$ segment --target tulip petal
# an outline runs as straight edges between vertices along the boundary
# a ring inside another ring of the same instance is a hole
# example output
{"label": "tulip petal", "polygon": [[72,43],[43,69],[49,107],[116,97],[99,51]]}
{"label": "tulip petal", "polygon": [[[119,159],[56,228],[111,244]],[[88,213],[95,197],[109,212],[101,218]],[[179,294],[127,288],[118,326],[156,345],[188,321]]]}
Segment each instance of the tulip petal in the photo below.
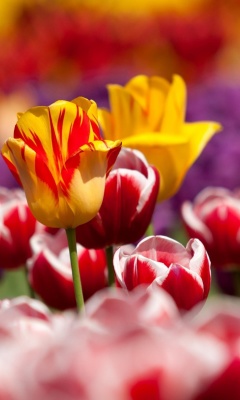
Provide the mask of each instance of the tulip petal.
{"label": "tulip petal", "polygon": [[[154,280],[159,273],[158,264],[153,262],[153,261],[139,255],[135,255],[126,259],[124,267],[121,273],[119,269],[120,265],[115,267],[115,271],[119,280],[121,286],[125,287],[129,290],[133,290],[136,286],[141,285],[150,285]],[[167,267],[163,266],[163,273],[165,277],[167,273]]]}
{"label": "tulip petal", "polygon": [[[123,139],[123,146],[134,148],[142,152],[145,156],[149,163],[156,166],[159,172],[161,178],[161,182],[158,200],[164,200],[175,194],[182,182],[189,168],[199,155],[207,142],[214,134],[222,128],[218,123],[194,123],[192,124],[184,124],[184,134],[179,136],[169,135],[165,132],[158,135],[150,133],[146,133],[143,135],[137,135],[128,137]],[[169,170],[169,165],[171,165],[171,170]]]}
{"label": "tulip petal", "polygon": [[192,203],[188,201],[187,201],[183,203],[181,210],[182,216],[184,220],[184,222],[191,237],[196,237],[202,241],[206,244],[210,244],[214,241],[213,236],[211,232],[204,222],[202,221],[194,211],[193,206],[192,208]]}
{"label": "tulip petal", "polygon": [[148,130],[156,131],[160,131],[160,125],[163,114],[165,107],[166,98],[169,91],[170,85],[167,80],[160,77],[155,76],[149,77],[142,75],[140,75],[133,78],[126,84],[125,88],[140,105],[143,110],[145,111],[148,116]]}
{"label": "tulip petal", "polygon": [[[169,272],[166,278],[161,282],[160,286],[168,292],[174,299],[176,303],[179,308],[187,310],[192,308],[196,304],[204,299],[203,294],[204,291],[203,282],[200,276],[196,273],[178,264],[172,264],[169,269]],[[157,278],[153,286],[154,287],[157,283]]]}
{"label": "tulip petal", "polygon": [[118,139],[114,129],[114,123],[112,114],[107,110],[105,109],[101,109],[99,110],[98,111],[98,120],[103,132],[103,135],[105,139],[114,140]]}
{"label": "tulip petal", "polygon": [[111,108],[113,117],[114,125],[114,134],[116,138],[123,138],[127,136],[132,135],[143,132],[148,129],[148,117],[147,113],[143,110],[141,106],[124,88],[119,85],[109,85],[108,88]]}
{"label": "tulip petal", "polygon": [[[75,227],[91,220],[97,213],[102,203],[104,194],[106,175],[109,162],[112,163],[113,159],[110,152],[113,152],[116,158],[116,152],[120,151],[120,142],[118,143],[118,147],[109,148],[105,142],[101,141],[95,141],[94,144],[90,143],[82,147],[79,153],[69,159],[66,163],[62,171],[61,189],[73,214],[73,220],[69,222],[71,227]],[[83,212],[79,212],[79,210],[84,210]]]}
{"label": "tulip petal", "polygon": [[14,134],[14,138],[20,138],[31,148],[40,155],[46,164],[48,163],[51,170],[55,177],[59,171],[60,167],[70,154],[79,150],[82,145],[90,140],[94,140],[94,132],[90,136],[91,131],[88,116],[77,104],[65,101],[58,101],[47,107],[35,107],[29,110],[25,113],[21,115],[17,123]]}
{"label": "tulip petal", "polygon": [[[103,199],[106,175],[106,166],[107,162],[105,153],[95,151],[93,152],[83,152],[71,158],[71,165],[70,160],[66,163],[66,167],[62,171],[62,179],[61,188],[72,211],[73,221],[69,220],[69,227],[74,227],[87,222],[93,218],[97,213],[101,205]],[[77,210],[84,210],[84,212],[80,212]]]}
{"label": "tulip petal", "polygon": [[173,263],[177,263],[181,259],[181,265],[188,267],[191,256],[184,246],[175,240],[164,236],[149,236],[144,239],[137,245],[133,254],[135,253],[151,259],[155,261],[160,261],[169,267]]}
{"label": "tulip petal", "polygon": [[188,169],[192,165],[201,153],[204,148],[209,141],[215,133],[219,132],[222,128],[220,124],[213,122],[197,122],[193,123],[185,123],[183,126],[182,135],[187,138],[188,144]]}
{"label": "tulip petal", "polygon": [[[163,200],[173,195],[178,189],[188,169],[187,162],[189,155],[187,142],[185,138],[172,136],[149,134],[129,137],[123,140],[123,146],[133,148],[143,152],[150,165],[156,166],[160,175],[161,182],[158,200]],[[169,165],[171,165],[171,170],[169,170]]]}
{"label": "tulip petal", "polygon": [[204,298],[206,298],[209,292],[210,288],[211,280],[211,276],[210,261],[207,253],[204,246],[203,245],[200,240],[196,239],[190,239],[188,243],[187,244],[186,249],[191,255],[192,253],[192,257],[189,263],[189,267],[191,271],[195,272],[199,277],[200,275],[204,283]]}
{"label": "tulip petal", "polygon": [[186,86],[183,80],[179,75],[175,75],[167,97],[166,102],[163,118],[160,131],[164,132],[168,132],[174,135],[180,134],[182,125],[184,121],[185,117],[186,103]]}
{"label": "tulip petal", "polygon": [[21,187],[22,185],[22,184],[20,180],[18,172],[15,165],[14,164],[12,160],[11,152],[10,151],[8,147],[7,142],[5,142],[2,147],[1,151],[3,158],[6,163],[6,164],[16,180],[19,184]]}
{"label": "tulip petal", "polygon": [[100,138],[99,128],[98,121],[98,112],[96,103],[92,100],[89,100],[83,97],[78,97],[74,99],[71,102],[75,104],[79,107],[83,109],[86,113],[90,120],[94,134],[94,136],[93,137],[90,133],[89,140],[90,141],[95,140],[99,140]]}
{"label": "tulip petal", "polygon": [[58,190],[55,182],[49,170],[40,157],[31,149],[23,143],[21,139],[12,139],[10,138],[7,143],[12,161],[16,166],[24,190],[27,198],[28,204],[33,214],[37,220],[46,225],[52,227],[60,227],[61,222],[58,217],[61,216],[62,209],[67,207],[68,214],[72,213],[67,204],[62,199],[58,199]]}
{"label": "tulip petal", "polygon": [[[61,273],[61,270],[65,267],[54,254],[46,248],[35,257],[28,262],[30,283],[36,292],[43,296],[45,303],[50,305],[55,308],[59,309],[74,308],[76,304],[70,266],[69,269],[69,276],[65,273]],[[64,293],[64,300],[62,297]]]}

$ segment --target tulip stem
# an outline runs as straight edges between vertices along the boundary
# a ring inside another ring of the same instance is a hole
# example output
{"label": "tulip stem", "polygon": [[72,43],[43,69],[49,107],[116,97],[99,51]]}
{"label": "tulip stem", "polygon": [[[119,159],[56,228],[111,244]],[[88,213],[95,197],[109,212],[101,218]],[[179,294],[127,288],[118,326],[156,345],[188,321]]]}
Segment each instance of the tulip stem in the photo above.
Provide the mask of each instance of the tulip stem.
{"label": "tulip stem", "polygon": [[28,270],[26,265],[25,264],[24,269],[25,273],[26,281],[28,288],[30,298],[34,298],[33,299],[35,298],[35,293],[32,287],[28,278]]}
{"label": "tulip stem", "polygon": [[145,237],[146,235],[147,237],[150,236],[154,236],[155,232],[154,234],[154,228],[153,223],[150,223],[145,233]]}
{"label": "tulip stem", "polygon": [[113,263],[113,246],[109,246],[105,248],[106,257],[107,261],[108,275],[108,286],[113,286],[115,281],[115,277]]}
{"label": "tulip stem", "polygon": [[84,310],[84,301],[82,289],[80,273],[79,269],[77,253],[76,240],[76,234],[75,229],[69,228],[70,229],[66,229],[66,231],[68,242],[69,251],[71,264],[74,287],[76,302],[78,311]]}

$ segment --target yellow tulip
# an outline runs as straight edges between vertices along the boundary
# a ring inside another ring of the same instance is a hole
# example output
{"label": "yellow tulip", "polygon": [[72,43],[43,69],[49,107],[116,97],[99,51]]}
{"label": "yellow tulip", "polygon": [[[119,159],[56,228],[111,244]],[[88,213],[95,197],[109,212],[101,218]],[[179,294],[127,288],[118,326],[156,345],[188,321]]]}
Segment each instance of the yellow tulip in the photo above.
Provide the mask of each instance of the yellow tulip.
{"label": "yellow tulip", "polygon": [[121,141],[103,141],[100,135],[97,119],[97,105],[92,101],[79,97],[71,102],[65,101],[57,101],[48,107],[42,106],[31,108],[27,112],[18,115],[18,120],[14,132],[14,138],[9,138],[2,147],[2,154],[8,166],[25,191],[29,206],[35,218],[46,226],[58,228],[73,228],[90,220],[97,214],[101,205],[104,193],[106,176],[110,170],[121,148]]}
{"label": "yellow tulip", "polygon": [[160,174],[160,188],[158,200],[164,200],[175,194],[179,188],[188,170],[200,154],[212,136],[221,129],[221,125],[215,122],[201,122],[189,123],[185,122],[186,94],[186,85],[179,75],[174,76],[172,84],[160,77],[155,76],[151,77],[141,75],[133,78],[123,87],[119,85],[108,85],[109,97],[111,111],[103,109],[99,111],[99,121],[103,131],[104,137],[113,140],[121,139],[124,146],[140,150],[145,156],[149,163],[156,166]]}

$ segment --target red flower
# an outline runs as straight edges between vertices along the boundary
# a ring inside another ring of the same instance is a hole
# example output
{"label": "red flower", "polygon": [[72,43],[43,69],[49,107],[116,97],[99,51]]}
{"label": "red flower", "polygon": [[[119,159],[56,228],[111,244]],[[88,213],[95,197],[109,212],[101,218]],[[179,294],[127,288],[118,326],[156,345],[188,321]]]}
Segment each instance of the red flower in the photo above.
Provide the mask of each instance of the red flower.
{"label": "red flower", "polygon": [[159,175],[157,171],[154,167],[148,165],[146,160],[140,151],[122,148],[112,170],[107,178],[104,197],[102,205],[97,215],[91,221],[76,228],[77,236],[77,241],[87,248],[102,248],[109,245],[116,244],[125,244],[138,241],[144,234],[151,220],[157,198],[159,187]]}
{"label": "red flower", "polygon": [[[60,230],[57,234],[53,236],[47,233],[36,235],[32,238],[31,243],[33,253],[33,257],[28,260],[29,274],[29,279],[32,286],[35,291],[44,301],[48,306],[62,310],[76,307],[72,275],[70,265],[69,253],[66,236],[64,230]],[[105,251],[101,250],[86,249],[77,244],[78,258],[80,271],[84,298],[86,300],[90,297],[97,291],[107,286],[107,280]]]}
{"label": "red flower", "polygon": [[141,241],[133,252],[129,253],[123,248],[119,248],[114,255],[114,265],[115,271],[119,284],[127,290],[131,290],[137,286],[143,284],[153,287],[161,287],[171,294],[180,309],[189,309],[206,298],[209,292],[210,286],[210,262],[206,251],[202,243],[197,239],[191,239],[187,244],[186,248],[175,240],[162,236],[152,236]]}
{"label": "red flower", "polygon": [[29,242],[32,235],[38,230],[44,228],[36,221],[29,208],[23,191],[19,189],[11,189],[0,188],[0,211],[1,215],[0,230],[0,267],[4,269],[9,269],[21,267],[31,255],[31,250]]}
{"label": "red flower", "polygon": [[235,193],[223,188],[207,188],[197,195],[193,203],[186,201],[182,207],[182,216],[187,231],[190,236],[199,238],[204,244],[209,254],[212,263],[215,267],[224,266],[228,264],[240,264],[240,197],[239,193]]}

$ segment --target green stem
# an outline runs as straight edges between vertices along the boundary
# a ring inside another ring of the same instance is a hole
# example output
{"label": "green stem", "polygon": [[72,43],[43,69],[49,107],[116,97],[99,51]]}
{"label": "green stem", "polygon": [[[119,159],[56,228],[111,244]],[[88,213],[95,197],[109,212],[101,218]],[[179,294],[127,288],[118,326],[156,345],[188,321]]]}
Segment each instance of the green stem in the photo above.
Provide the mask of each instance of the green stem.
{"label": "green stem", "polygon": [[34,299],[36,298],[35,293],[29,281],[28,276],[28,270],[26,265],[25,264],[24,268],[26,280],[27,285],[29,293],[29,296]]}
{"label": "green stem", "polygon": [[154,234],[154,228],[153,223],[150,223],[145,233],[146,238],[148,236],[154,236],[155,232]]}
{"label": "green stem", "polygon": [[75,229],[69,228],[70,229],[66,229],[66,231],[68,242],[69,251],[71,264],[74,287],[76,302],[78,311],[83,310],[84,310],[84,301],[80,275],[78,261],[76,243],[76,236]]}
{"label": "green stem", "polygon": [[113,286],[115,281],[115,276],[113,264],[113,246],[109,246],[105,248],[106,257],[107,261],[108,275],[108,284],[109,286]]}

